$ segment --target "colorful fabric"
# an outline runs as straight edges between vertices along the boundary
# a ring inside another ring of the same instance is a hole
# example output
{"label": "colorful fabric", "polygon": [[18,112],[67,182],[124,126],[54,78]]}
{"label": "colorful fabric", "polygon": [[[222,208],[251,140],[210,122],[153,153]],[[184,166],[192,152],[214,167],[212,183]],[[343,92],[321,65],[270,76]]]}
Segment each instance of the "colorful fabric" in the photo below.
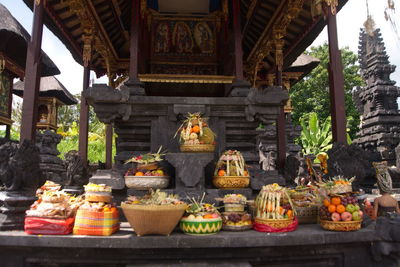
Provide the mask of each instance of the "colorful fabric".
{"label": "colorful fabric", "polygon": [[75,225],[73,229],[73,235],[96,235],[105,236],[110,235],[119,230],[120,225],[119,222],[119,215],[117,210],[114,211],[102,212],[91,211],[83,209],[78,209],[75,220]]}
{"label": "colorful fabric", "polygon": [[290,232],[296,230],[298,225],[298,221],[296,217],[295,217],[294,221],[288,226],[284,228],[275,228],[268,225],[258,223],[254,223],[253,225],[253,229],[260,232],[273,232],[271,233],[278,232]]}
{"label": "colorful fabric", "polygon": [[66,235],[72,233],[74,222],[74,218],[60,219],[52,219],[37,217],[25,217],[24,229],[27,234],[48,235]]}

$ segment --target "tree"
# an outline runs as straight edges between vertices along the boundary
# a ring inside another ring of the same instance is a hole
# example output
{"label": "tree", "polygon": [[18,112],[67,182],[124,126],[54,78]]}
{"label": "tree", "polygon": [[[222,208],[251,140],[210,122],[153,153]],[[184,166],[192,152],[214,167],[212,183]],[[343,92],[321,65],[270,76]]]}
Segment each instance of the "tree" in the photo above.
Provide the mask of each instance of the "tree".
{"label": "tree", "polygon": [[[319,120],[324,121],[330,116],[329,83],[328,70],[329,56],[327,43],[316,47],[311,47],[310,51],[306,51],[306,54],[310,55],[319,59],[320,63],[314,70],[301,81],[294,86],[290,91],[290,95],[293,107],[292,119],[295,124],[300,124],[299,120],[304,114],[312,112],[317,112]],[[345,99],[347,122],[351,139],[355,139],[359,123],[360,123],[359,114],[353,102],[351,92],[354,87],[364,85],[364,82],[359,73],[359,67],[357,63],[358,56],[347,48],[341,49],[344,75]]]}

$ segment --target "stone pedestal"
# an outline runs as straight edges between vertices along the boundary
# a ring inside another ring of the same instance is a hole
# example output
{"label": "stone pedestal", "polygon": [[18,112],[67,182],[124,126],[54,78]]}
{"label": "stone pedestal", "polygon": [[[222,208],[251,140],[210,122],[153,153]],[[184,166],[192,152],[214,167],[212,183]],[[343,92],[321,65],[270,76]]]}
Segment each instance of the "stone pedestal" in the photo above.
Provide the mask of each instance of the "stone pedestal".
{"label": "stone pedestal", "polygon": [[4,192],[0,192],[0,231],[9,230],[24,230],[24,224],[25,212],[29,209],[31,204],[36,200],[36,197],[32,197],[24,196],[18,193],[14,194],[9,193],[2,191]]}
{"label": "stone pedestal", "polygon": [[205,167],[212,161],[214,157],[213,153],[169,153],[166,155],[166,159],[175,169],[175,181],[176,189],[183,189],[190,188],[200,190],[205,190]]}
{"label": "stone pedestal", "polygon": [[232,88],[229,94],[229,96],[234,97],[246,97],[249,93],[251,85],[250,83],[244,80],[235,80],[232,85]]}
{"label": "stone pedestal", "polygon": [[97,170],[95,174],[89,179],[89,182],[97,184],[105,184],[112,187],[112,189],[117,190],[124,189],[125,187],[125,182],[124,178],[122,174],[114,170]]}

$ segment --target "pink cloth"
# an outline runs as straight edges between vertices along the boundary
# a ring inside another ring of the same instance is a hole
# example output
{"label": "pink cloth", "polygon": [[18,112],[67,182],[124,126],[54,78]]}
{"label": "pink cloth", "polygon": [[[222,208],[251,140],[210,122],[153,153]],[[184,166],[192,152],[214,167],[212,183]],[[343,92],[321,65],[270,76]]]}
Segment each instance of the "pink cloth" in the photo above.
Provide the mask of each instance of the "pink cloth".
{"label": "pink cloth", "polygon": [[253,224],[253,229],[260,232],[273,232],[271,233],[280,232],[288,232],[296,230],[298,225],[298,221],[296,217],[295,217],[293,222],[288,226],[284,228],[275,228],[264,224],[256,223]]}

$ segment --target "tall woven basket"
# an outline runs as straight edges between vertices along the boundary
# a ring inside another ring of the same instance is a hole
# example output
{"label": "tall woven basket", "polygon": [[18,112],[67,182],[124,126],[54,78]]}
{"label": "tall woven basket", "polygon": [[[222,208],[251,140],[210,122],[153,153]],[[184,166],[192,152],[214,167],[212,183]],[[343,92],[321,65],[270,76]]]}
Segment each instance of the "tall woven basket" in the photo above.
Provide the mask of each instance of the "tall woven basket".
{"label": "tall woven basket", "polygon": [[187,204],[175,205],[134,205],[122,203],[121,206],[127,220],[138,236],[142,236],[152,234],[166,235],[167,236],[171,234],[171,233],[178,223],[187,207]]}

